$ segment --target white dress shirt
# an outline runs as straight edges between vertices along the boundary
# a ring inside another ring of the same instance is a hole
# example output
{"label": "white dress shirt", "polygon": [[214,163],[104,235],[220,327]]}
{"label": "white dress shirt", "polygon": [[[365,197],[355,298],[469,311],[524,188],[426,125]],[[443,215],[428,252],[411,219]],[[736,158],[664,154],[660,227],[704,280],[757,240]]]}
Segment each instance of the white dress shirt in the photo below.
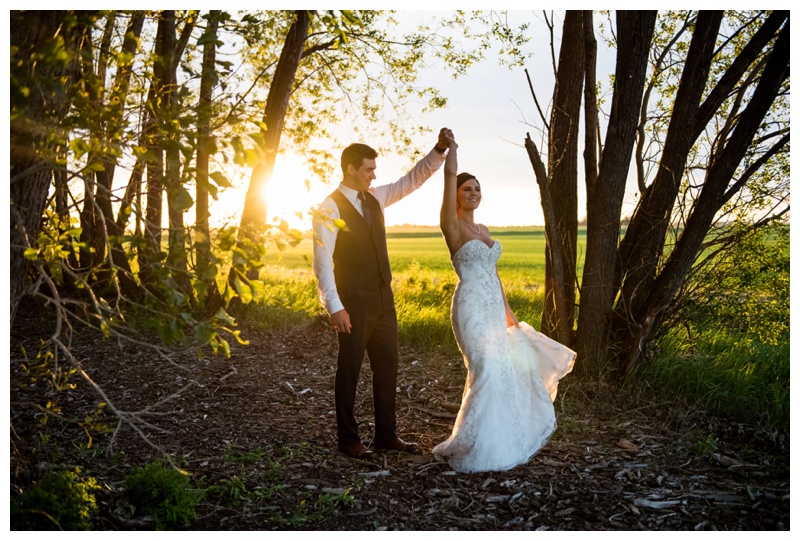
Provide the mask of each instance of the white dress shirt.
{"label": "white dress shirt", "polygon": [[[318,281],[318,293],[320,301],[330,315],[344,309],[336,288],[333,266],[333,256],[339,229],[333,222],[340,218],[338,207],[329,195],[321,204],[313,221],[313,271]],[[405,175],[393,183],[369,188],[370,193],[377,199],[382,212],[387,207],[399,201],[423,185],[425,181],[437,171],[445,161],[445,155],[433,149]],[[357,191],[340,184],[338,189],[363,216],[362,204]]]}

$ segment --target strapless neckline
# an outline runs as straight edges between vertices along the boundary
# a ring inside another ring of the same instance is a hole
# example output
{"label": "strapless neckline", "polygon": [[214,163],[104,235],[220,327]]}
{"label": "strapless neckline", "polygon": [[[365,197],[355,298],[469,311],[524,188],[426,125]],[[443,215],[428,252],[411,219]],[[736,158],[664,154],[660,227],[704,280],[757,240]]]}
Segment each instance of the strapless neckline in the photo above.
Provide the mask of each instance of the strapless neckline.
{"label": "strapless neckline", "polygon": [[478,242],[484,245],[487,249],[491,250],[495,248],[499,243],[497,240],[493,240],[492,246],[487,245],[485,242],[479,239],[470,239],[463,244],[451,257],[452,260],[467,244],[474,242]]}

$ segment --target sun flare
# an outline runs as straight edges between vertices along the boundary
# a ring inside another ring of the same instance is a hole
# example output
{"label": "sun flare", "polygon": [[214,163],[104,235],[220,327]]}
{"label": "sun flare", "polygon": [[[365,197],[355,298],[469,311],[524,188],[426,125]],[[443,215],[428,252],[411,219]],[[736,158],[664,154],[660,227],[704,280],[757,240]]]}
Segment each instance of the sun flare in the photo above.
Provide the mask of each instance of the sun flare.
{"label": "sun flare", "polygon": [[[272,178],[266,186],[262,195],[267,201],[267,224],[275,224],[284,219],[292,229],[308,230],[311,226],[310,210],[319,204],[332,189],[330,185],[324,184],[314,177],[301,159],[292,154],[281,154],[277,159]],[[211,215],[217,225],[238,225],[250,179],[251,169],[241,168],[231,173],[233,187],[223,191],[211,206]]]}

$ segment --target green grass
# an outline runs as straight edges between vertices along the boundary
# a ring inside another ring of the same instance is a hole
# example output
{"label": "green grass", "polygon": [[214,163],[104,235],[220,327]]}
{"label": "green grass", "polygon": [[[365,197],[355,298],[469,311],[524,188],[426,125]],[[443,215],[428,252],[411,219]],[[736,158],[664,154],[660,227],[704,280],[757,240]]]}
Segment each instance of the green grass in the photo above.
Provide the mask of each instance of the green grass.
{"label": "green grass", "polygon": [[[439,229],[434,227],[399,227],[387,229],[387,243],[392,270],[396,274],[405,271],[415,262],[425,270],[443,271],[454,273],[446,245]],[[492,236],[502,244],[503,252],[499,262],[501,277],[505,275],[513,277],[517,274],[523,274],[540,282],[544,280],[545,262],[545,242],[544,229],[540,227],[529,227],[525,228],[498,228],[492,231]],[[270,246],[267,256],[273,267],[294,270],[302,269],[310,271],[312,263],[312,239],[306,238],[299,245],[281,250]],[[579,236],[579,272],[582,268],[582,258],[585,241],[585,229],[581,229]]]}
{"label": "green grass", "polygon": [[776,345],[765,344],[724,330],[715,330],[689,341],[680,330],[661,340],[662,352],[657,360],[640,368],[636,380],[651,386],[664,398],[681,397],[689,400],[699,408],[714,413],[745,421],[756,422],[766,427],[788,428],[790,419],[790,400],[789,389],[790,367],[788,335]]}

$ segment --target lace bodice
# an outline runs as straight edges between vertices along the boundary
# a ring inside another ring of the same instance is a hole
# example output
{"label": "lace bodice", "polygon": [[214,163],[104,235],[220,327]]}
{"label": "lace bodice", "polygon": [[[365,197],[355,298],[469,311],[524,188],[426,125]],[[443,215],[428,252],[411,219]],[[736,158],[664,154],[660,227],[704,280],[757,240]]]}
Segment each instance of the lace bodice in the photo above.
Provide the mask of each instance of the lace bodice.
{"label": "lace bodice", "polygon": [[490,275],[496,275],[496,264],[502,252],[502,247],[498,241],[494,241],[493,246],[489,246],[479,239],[472,239],[463,244],[456,253],[452,256],[451,261],[460,280],[469,280],[485,278],[487,274]]}
{"label": "lace bodice", "polygon": [[[496,240],[491,248],[476,238],[464,244],[453,256],[452,262],[459,279],[455,290],[451,308],[451,319],[457,339],[463,354],[467,351],[476,351],[477,341],[494,340],[503,340],[506,321],[504,304],[496,264],[502,252],[502,247]],[[476,370],[481,367],[477,366],[471,367],[469,355],[464,356],[467,367]],[[497,347],[499,344],[486,344],[487,347]],[[480,329],[480,332],[471,332],[471,329]]]}

